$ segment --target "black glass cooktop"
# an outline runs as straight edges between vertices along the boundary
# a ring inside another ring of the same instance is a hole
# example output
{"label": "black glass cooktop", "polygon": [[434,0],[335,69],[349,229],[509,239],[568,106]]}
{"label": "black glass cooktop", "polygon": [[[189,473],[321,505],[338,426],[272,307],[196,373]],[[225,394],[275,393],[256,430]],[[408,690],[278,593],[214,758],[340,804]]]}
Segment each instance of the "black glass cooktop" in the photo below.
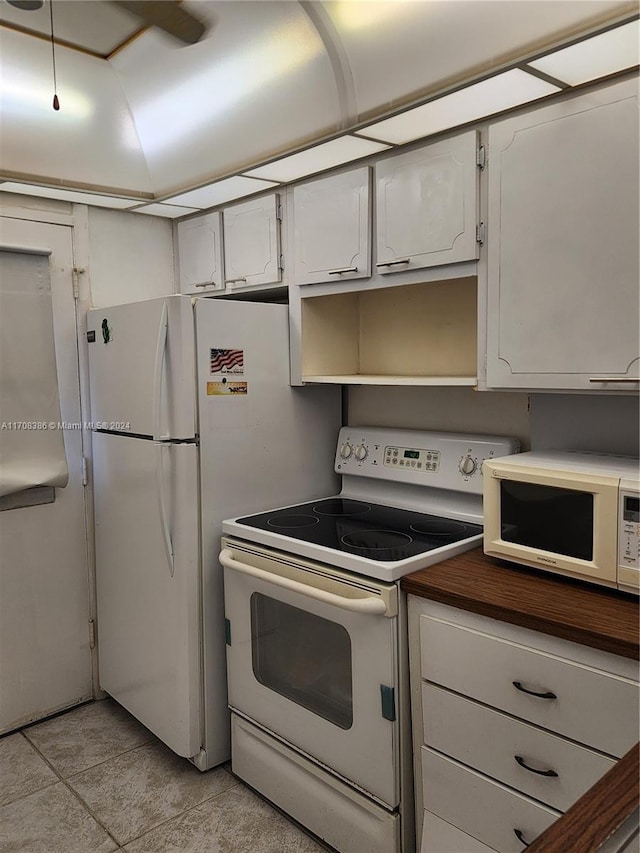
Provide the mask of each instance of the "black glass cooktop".
{"label": "black glass cooktop", "polygon": [[482,525],[344,498],[330,498],[237,519],[237,523],[377,561],[398,561],[481,534]]}

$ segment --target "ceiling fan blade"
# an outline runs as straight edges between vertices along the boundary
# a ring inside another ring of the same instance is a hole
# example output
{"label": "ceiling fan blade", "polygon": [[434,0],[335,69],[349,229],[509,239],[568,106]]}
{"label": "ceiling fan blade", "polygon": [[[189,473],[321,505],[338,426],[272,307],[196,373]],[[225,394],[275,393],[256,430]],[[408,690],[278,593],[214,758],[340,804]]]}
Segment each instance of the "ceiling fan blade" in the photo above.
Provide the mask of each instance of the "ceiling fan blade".
{"label": "ceiling fan blade", "polygon": [[40,9],[43,5],[43,0],[5,0],[8,4],[22,10],[31,11]]}
{"label": "ceiling fan blade", "polygon": [[140,18],[145,24],[157,26],[175,37],[188,44],[193,44],[199,41],[205,33],[207,28],[204,22],[182,8],[178,0],[112,0],[115,4],[125,9]]}

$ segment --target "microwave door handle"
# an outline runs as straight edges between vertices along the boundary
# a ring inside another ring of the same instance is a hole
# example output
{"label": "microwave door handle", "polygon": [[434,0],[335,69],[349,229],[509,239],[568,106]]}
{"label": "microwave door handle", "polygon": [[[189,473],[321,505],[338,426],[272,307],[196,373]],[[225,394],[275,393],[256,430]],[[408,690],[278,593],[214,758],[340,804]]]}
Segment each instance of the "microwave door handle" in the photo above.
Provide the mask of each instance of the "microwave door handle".
{"label": "microwave door handle", "polygon": [[169,520],[166,508],[163,471],[163,453],[165,446],[171,446],[160,443],[156,443],[156,482],[158,509],[162,539],[170,575],[173,579],[175,569],[174,552],[170,532]]}
{"label": "microwave door handle", "polygon": [[160,432],[161,426],[161,402],[162,380],[165,359],[167,339],[168,323],[168,311],[166,302],[164,302],[161,315],[157,339],[154,369],[152,398],[153,432],[153,439],[157,441],[161,440]]}
{"label": "microwave door handle", "polygon": [[301,594],[318,601],[350,611],[365,614],[382,615],[388,610],[383,599],[370,597],[359,599],[351,599],[313,587],[292,579],[283,577],[236,560],[229,549],[222,549],[219,559],[222,565],[229,569],[237,571],[254,578],[268,582],[285,589]]}

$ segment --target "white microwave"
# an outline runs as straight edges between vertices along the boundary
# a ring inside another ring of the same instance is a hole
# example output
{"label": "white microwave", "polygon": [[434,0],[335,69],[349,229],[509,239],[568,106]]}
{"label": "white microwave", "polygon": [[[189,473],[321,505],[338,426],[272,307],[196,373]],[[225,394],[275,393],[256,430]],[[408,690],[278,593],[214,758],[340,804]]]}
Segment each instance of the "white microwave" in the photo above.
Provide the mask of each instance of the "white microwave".
{"label": "white microwave", "polygon": [[640,589],[640,460],[635,458],[568,451],[532,451],[485,461],[483,465],[484,517],[484,552],[488,555],[638,594]]}

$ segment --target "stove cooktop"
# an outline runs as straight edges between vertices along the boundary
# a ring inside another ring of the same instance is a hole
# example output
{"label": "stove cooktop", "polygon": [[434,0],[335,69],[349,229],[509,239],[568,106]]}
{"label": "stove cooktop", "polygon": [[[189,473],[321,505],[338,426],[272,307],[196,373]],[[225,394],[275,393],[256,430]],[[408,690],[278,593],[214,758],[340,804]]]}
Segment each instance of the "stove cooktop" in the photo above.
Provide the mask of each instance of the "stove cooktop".
{"label": "stove cooktop", "polygon": [[483,529],[481,525],[343,497],[334,497],[235,519],[237,524],[264,531],[372,561],[387,562],[400,561],[480,535]]}

